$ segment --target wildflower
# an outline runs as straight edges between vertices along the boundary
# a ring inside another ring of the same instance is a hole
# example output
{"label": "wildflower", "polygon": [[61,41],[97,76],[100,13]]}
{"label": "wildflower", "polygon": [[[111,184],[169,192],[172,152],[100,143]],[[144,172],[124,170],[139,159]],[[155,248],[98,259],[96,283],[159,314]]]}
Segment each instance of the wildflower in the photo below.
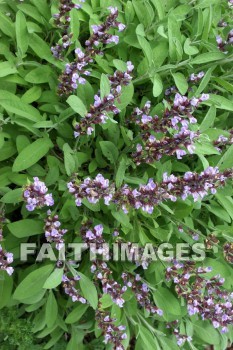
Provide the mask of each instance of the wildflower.
{"label": "wildflower", "polygon": [[75,129],[74,136],[78,137],[82,135],[91,135],[94,131],[93,125],[98,124],[105,124],[108,118],[108,113],[111,112],[114,114],[118,114],[121,111],[114,105],[115,101],[119,99],[122,92],[122,86],[127,86],[130,82],[132,78],[130,74],[132,68],[132,64],[128,62],[128,70],[125,72],[116,71],[113,76],[109,76],[108,78],[111,86],[110,93],[102,98],[101,98],[99,93],[94,96],[94,104],[90,106],[90,110],[80,121],[80,122],[75,125]]}
{"label": "wildflower", "polygon": [[81,276],[77,275],[74,277],[70,278],[66,275],[68,274],[64,274],[62,278],[62,283],[65,293],[70,296],[73,302],[79,301],[84,304],[87,303],[87,300],[81,296],[79,290],[75,289],[76,283],[79,279],[80,281],[80,277]]}
{"label": "wildflower", "polygon": [[26,203],[26,207],[28,211],[33,211],[37,208],[41,208],[44,206],[52,206],[54,205],[54,201],[52,195],[53,194],[47,194],[48,190],[44,182],[40,181],[38,177],[33,177],[34,182],[26,186],[23,193],[23,197]]}
{"label": "wildflower", "polygon": [[116,350],[124,350],[124,348],[121,343],[123,339],[127,339],[127,335],[124,331],[126,327],[122,325],[116,326],[115,323],[116,320],[114,318],[110,317],[110,314],[106,311],[101,309],[97,309],[96,311],[95,318],[98,324],[98,327],[102,330],[104,337],[104,343],[107,344],[112,344]]}
{"label": "wildflower", "polygon": [[[202,277],[202,275],[212,270],[209,268],[196,267],[194,262],[189,261],[183,264],[183,267],[178,267],[175,263],[166,270],[166,280],[177,279],[178,281],[175,288],[178,295],[187,301],[187,307],[189,315],[200,315],[203,320],[207,319],[211,321],[214,328],[221,328],[222,333],[228,331],[228,325],[232,324],[232,304],[231,302],[232,298],[230,293],[222,288],[225,279],[218,275],[210,278]],[[186,278],[189,276],[195,276],[195,279]]]}
{"label": "wildflower", "polygon": [[0,244],[0,270],[4,270],[6,271],[8,275],[12,275],[14,271],[13,267],[9,266],[13,261],[13,254],[5,251]]}
{"label": "wildflower", "polygon": [[[119,40],[119,36],[117,35],[110,34],[109,31],[112,28],[117,28],[119,32],[123,31],[125,29],[125,25],[117,21],[118,13],[118,9],[114,7],[114,12],[111,8],[110,14],[106,19],[104,23],[97,25],[92,25],[92,35],[86,40],[85,45],[86,46],[83,50],[79,48],[75,49],[76,58],[74,62],[68,64],[68,66],[59,78],[60,82],[58,89],[59,95],[67,95],[71,94],[75,90],[76,90],[79,84],[85,84],[86,80],[83,76],[89,76],[90,72],[87,66],[94,61],[95,55],[103,55],[102,46],[109,44],[118,44]],[[61,49],[57,46],[54,48],[52,48],[52,52],[54,53],[55,57],[59,57]]]}
{"label": "wildflower", "polygon": [[64,247],[64,240],[63,238],[64,234],[68,231],[65,229],[60,229],[61,223],[57,214],[53,216],[51,215],[51,211],[48,211],[47,214],[48,216],[45,221],[45,228],[44,226],[45,232],[45,236],[48,242],[55,242],[56,244],[56,249],[60,250],[61,249]]}

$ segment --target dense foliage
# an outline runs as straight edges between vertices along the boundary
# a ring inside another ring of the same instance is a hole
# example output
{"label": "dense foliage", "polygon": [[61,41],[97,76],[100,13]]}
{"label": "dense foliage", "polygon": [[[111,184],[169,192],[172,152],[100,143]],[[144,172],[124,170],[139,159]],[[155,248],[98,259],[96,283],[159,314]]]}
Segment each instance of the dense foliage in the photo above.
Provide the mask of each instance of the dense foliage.
{"label": "dense foliage", "polygon": [[[73,350],[80,349],[150,350],[185,349],[200,350],[212,345],[215,350],[224,350],[233,342],[232,273],[233,251],[233,191],[232,187],[233,165],[233,76],[232,65],[233,57],[232,0],[73,0],[2,0],[0,5],[0,197],[0,349],[32,349]],[[170,243],[165,256],[180,243],[201,243],[205,245],[205,257],[196,261],[189,250],[187,260],[179,262],[179,258],[162,259],[161,243]],[[133,261],[114,261],[111,247],[126,243],[130,253],[136,252],[135,242],[139,244],[141,253],[147,245],[147,253]],[[77,261],[74,250],[67,247],[67,243],[86,243],[81,260]],[[46,251],[49,257],[55,255],[56,261],[36,256],[43,243],[52,243],[53,250]],[[22,259],[22,243],[36,244],[36,253]],[[90,252],[106,253],[108,259],[90,261]],[[111,251],[105,251],[108,242]]]}

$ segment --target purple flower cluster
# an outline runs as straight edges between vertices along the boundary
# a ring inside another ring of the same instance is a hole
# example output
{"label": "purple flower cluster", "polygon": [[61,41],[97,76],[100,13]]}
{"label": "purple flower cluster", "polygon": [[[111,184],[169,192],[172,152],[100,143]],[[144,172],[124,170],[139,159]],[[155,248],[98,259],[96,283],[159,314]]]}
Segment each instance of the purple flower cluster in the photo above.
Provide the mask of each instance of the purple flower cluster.
{"label": "purple flower cluster", "polygon": [[143,283],[139,274],[136,274],[136,276],[131,275],[133,274],[126,273],[122,273],[122,278],[124,282],[126,289],[129,287],[134,292],[136,299],[140,306],[150,313],[155,314],[155,313],[161,316],[163,315],[163,311],[153,304],[151,303],[150,296],[150,291],[146,283]]}
{"label": "purple flower cluster", "polygon": [[90,250],[93,254],[102,254],[105,258],[107,261],[109,258],[109,251],[107,247],[105,245],[106,243],[104,239],[102,234],[103,232],[103,225],[97,225],[92,228],[92,226],[91,228],[92,223],[91,221],[87,221],[86,223],[81,226],[80,232],[83,240],[87,245]]}
{"label": "purple flower cluster", "polygon": [[225,170],[224,172],[220,172],[218,168],[209,167],[201,173],[186,172],[183,177],[177,177],[173,175],[168,176],[165,172],[161,183],[155,183],[151,178],[146,185],[140,185],[138,189],[131,189],[128,185],[124,185],[116,191],[114,183],[110,185],[109,180],[106,179],[99,173],[94,180],[87,178],[81,183],[79,183],[74,180],[68,183],[69,192],[75,196],[75,201],[77,206],[82,206],[82,199],[85,198],[91,203],[97,203],[100,199],[104,199],[105,205],[109,205],[112,202],[120,206],[125,213],[128,213],[129,208],[141,209],[151,215],[155,206],[164,201],[168,200],[175,201],[179,198],[185,200],[189,195],[196,201],[205,197],[208,193],[215,194],[217,190],[217,188],[224,185],[228,178],[232,178],[233,174],[233,170]]}
{"label": "purple flower cluster", "polygon": [[0,244],[0,270],[4,270],[9,274],[7,275],[12,275],[12,274],[14,271],[13,267],[9,266],[13,261],[13,254],[5,251]]}
{"label": "purple flower cluster", "polygon": [[[179,297],[183,297],[187,302],[187,306],[189,315],[199,314],[203,320],[210,320],[215,328],[220,328],[222,333],[228,332],[228,325],[231,325],[233,320],[233,311],[232,304],[233,294],[223,289],[222,286],[225,280],[218,275],[211,278],[202,277],[202,275],[213,270],[209,267],[204,268],[200,267],[196,267],[194,262],[190,261],[183,264],[175,261],[172,266],[168,267],[166,271],[166,278],[168,281],[172,280],[176,285],[175,289]],[[190,278],[194,275],[194,279]]]}
{"label": "purple flower cluster", "polygon": [[105,124],[108,117],[108,113],[110,112],[117,115],[120,111],[114,104],[117,99],[118,101],[122,91],[122,86],[127,86],[130,82],[132,78],[130,74],[134,67],[131,62],[127,62],[127,71],[125,72],[116,71],[113,76],[109,76],[108,78],[111,86],[109,94],[101,99],[100,94],[94,95],[94,105],[91,105],[88,113],[82,118],[80,122],[75,125],[75,129],[74,136],[77,137],[81,135],[91,135],[94,130],[93,126],[97,124]]}
{"label": "purple flower cluster", "polygon": [[61,59],[63,50],[70,46],[72,43],[71,39],[72,37],[72,33],[68,33],[71,18],[70,17],[70,11],[75,8],[76,9],[80,9],[81,7],[81,3],[85,3],[85,0],[79,0],[79,4],[75,4],[70,0],[60,0],[59,9],[59,13],[55,14],[54,13],[55,22],[56,26],[62,29],[63,33],[62,37],[57,44],[53,47],[51,47],[51,50],[55,58]]}
{"label": "purple flower cluster", "polygon": [[123,287],[117,282],[112,278],[112,272],[108,266],[105,262],[99,262],[97,261],[93,263],[91,267],[91,271],[95,274],[95,278],[100,281],[102,285],[102,289],[104,294],[108,294],[110,295],[113,302],[121,308],[124,306],[125,301],[122,296],[127,289],[127,288]]}
{"label": "purple flower cluster", "polygon": [[174,332],[173,333],[175,334],[177,341],[177,345],[180,346],[184,345],[186,341],[189,342],[193,341],[192,340],[192,337],[180,334],[178,330],[179,329],[174,329]]}
{"label": "purple flower cluster", "polygon": [[227,170],[222,173],[221,174],[216,166],[216,168],[208,167],[207,169],[199,174],[198,173],[186,172],[183,177],[177,177],[173,175],[168,176],[165,172],[163,176],[163,182],[159,183],[155,183],[151,178],[147,185],[140,185],[138,189],[132,189],[127,185],[125,185],[116,192],[114,196],[114,202],[121,206],[121,207],[126,214],[129,208],[141,209],[147,213],[152,214],[154,207],[160,203],[169,199],[170,200],[175,202],[179,198],[185,200],[188,196],[192,196],[195,201],[201,199],[209,193],[215,194],[218,187],[224,185],[227,179],[233,176],[233,170]]}
{"label": "purple flower cluster", "polygon": [[230,134],[229,138],[222,135],[219,136],[218,139],[213,142],[214,145],[217,151],[219,151],[221,153],[224,148],[228,145],[232,145],[233,143],[233,130],[229,130]]}
{"label": "purple flower cluster", "polygon": [[79,290],[77,290],[75,286],[76,286],[77,281],[81,280],[80,279],[80,276],[76,275],[75,277],[69,278],[68,278],[66,274],[64,274],[62,280],[63,283],[62,283],[65,293],[70,296],[73,302],[79,301],[80,302],[83,304],[87,304],[87,300],[83,297],[80,294]]}
{"label": "purple flower cluster", "polygon": [[208,250],[213,248],[213,246],[218,244],[219,242],[218,238],[213,234],[210,234],[206,237],[205,242],[206,249],[208,249]]}
{"label": "purple flower cluster", "polygon": [[192,73],[189,78],[189,81],[195,83],[199,82],[205,75],[206,74],[202,71],[197,74],[193,73]]}
{"label": "purple flower cluster", "polygon": [[177,320],[167,323],[166,328],[171,329],[177,340],[177,345],[181,347],[182,346],[184,345],[186,341],[189,342],[191,342],[193,337],[182,334],[181,334],[177,327],[179,322],[180,321]]}
{"label": "purple flower cluster", "polygon": [[[109,9],[111,13],[106,19],[104,23],[100,25],[93,25],[92,27],[93,33],[90,37],[85,43],[86,47],[84,50],[78,48],[75,50],[76,58],[74,62],[68,63],[66,65],[65,70],[59,78],[60,82],[58,89],[59,95],[67,95],[71,94],[75,90],[76,90],[79,84],[85,84],[86,82],[85,76],[89,76],[90,72],[87,66],[94,61],[95,55],[103,55],[103,46],[111,43],[118,44],[119,38],[117,35],[113,35],[108,33],[109,29],[116,28],[120,31],[124,30],[125,25],[117,21],[118,12],[117,8],[110,7]],[[56,57],[59,57],[60,52],[56,47],[54,52]],[[65,46],[68,41],[69,43],[69,38],[66,38]]]}
{"label": "purple flower cluster", "polygon": [[228,53],[227,49],[227,45],[228,46],[233,44],[233,29],[231,29],[228,34],[227,37],[227,38],[225,41],[219,34],[216,38],[217,45],[219,50],[225,52],[223,53]]}
{"label": "purple flower cluster", "polygon": [[34,182],[26,186],[23,193],[23,197],[26,203],[26,207],[28,211],[33,211],[37,208],[41,208],[44,206],[52,206],[54,205],[54,201],[52,195],[53,194],[48,194],[48,189],[45,184],[44,182],[40,181],[38,177],[33,177]]}
{"label": "purple flower cluster", "polygon": [[233,264],[233,243],[226,242],[223,246],[223,250],[224,256],[226,260],[227,261],[232,264]]}
{"label": "purple flower cluster", "polygon": [[127,339],[127,334],[123,331],[127,330],[125,326],[121,325],[116,326],[114,323],[116,322],[116,319],[112,318],[108,312],[99,308],[96,310],[96,314],[95,317],[98,324],[98,327],[103,331],[104,341],[105,344],[112,344],[114,350],[124,350],[124,348],[122,344],[122,340]]}
{"label": "purple flower cluster", "polygon": [[[125,291],[120,284],[115,281],[112,277],[112,272],[106,263],[96,260],[91,267],[91,271],[94,275],[96,280],[101,282],[103,292],[110,295],[114,303],[116,303],[119,307],[123,307],[125,301],[122,297]],[[109,251],[105,252],[104,245],[106,242],[102,236],[103,230],[103,225],[97,225],[91,228],[91,222],[88,221],[81,227],[80,232],[85,243],[87,243],[90,249],[94,253],[103,254],[108,260],[109,256]],[[96,246],[91,246],[93,242]]]}
{"label": "purple flower cluster", "polygon": [[49,211],[47,212],[48,216],[45,221],[45,228],[44,226],[45,232],[45,236],[48,242],[55,242],[56,246],[56,249],[60,250],[61,249],[64,247],[64,240],[63,238],[64,234],[68,231],[65,229],[60,229],[61,223],[58,216],[59,215],[51,215],[51,211]]}
{"label": "purple flower cluster", "polygon": [[79,183],[74,180],[68,183],[67,185],[70,193],[72,193],[75,197],[75,202],[77,206],[81,206],[82,204],[82,199],[87,198],[88,202],[93,204],[98,203],[100,199],[104,199],[105,206],[110,204],[108,203],[112,200],[113,196],[112,189],[109,184],[109,180],[104,178],[101,174],[98,174],[93,181],[90,177],[89,179],[89,177],[84,180],[83,183]]}
{"label": "purple flower cluster", "polygon": [[126,26],[118,21],[117,22],[118,12],[118,8],[116,7],[109,7],[108,10],[110,11],[110,15],[106,19],[105,23],[98,25],[92,25],[93,34],[91,36],[85,43],[88,52],[92,53],[94,47],[98,47],[101,44],[112,44],[110,43],[118,44],[120,38],[116,35],[109,34],[107,31],[111,28],[118,28],[119,33],[120,32],[124,30]]}
{"label": "purple flower cluster", "polygon": [[[151,104],[149,100],[142,109],[136,108],[132,114],[131,118],[140,128],[142,143],[137,144],[136,151],[131,155],[138,166],[143,162],[147,163],[151,163],[162,158],[163,154],[169,156],[176,154],[177,159],[182,159],[182,157],[188,153],[192,154],[195,150],[194,141],[199,135],[199,132],[192,131],[191,125],[197,122],[196,118],[193,117],[193,113],[200,103],[208,99],[210,95],[202,94],[200,98],[189,98],[176,93],[173,103],[173,105],[170,110],[166,109],[162,118],[159,118],[157,115],[153,116],[150,115]],[[160,136],[154,136],[156,132]]]}
{"label": "purple flower cluster", "polygon": [[178,178],[173,175],[168,176],[166,173],[163,176],[163,181],[162,186],[165,186],[170,193],[174,198],[169,199],[176,200],[178,195],[183,201],[189,196],[193,197],[194,201],[204,198],[208,193],[215,194],[218,187],[224,185],[227,179],[233,176],[233,170],[227,170],[221,173],[217,167],[209,167],[199,174],[191,172],[186,172],[182,178]]}

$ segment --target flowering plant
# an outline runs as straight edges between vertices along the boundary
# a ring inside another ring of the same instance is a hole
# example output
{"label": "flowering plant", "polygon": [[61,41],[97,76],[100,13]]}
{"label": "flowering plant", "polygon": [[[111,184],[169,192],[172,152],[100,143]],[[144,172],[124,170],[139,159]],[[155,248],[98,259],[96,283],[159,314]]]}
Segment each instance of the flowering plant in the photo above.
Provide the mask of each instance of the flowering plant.
{"label": "flowering plant", "polygon": [[[0,341],[2,349],[50,349],[54,350],[99,349],[113,350],[140,349],[208,349],[225,350],[233,341],[232,277],[233,247],[232,237],[233,203],[232,179],[233,175],[232,24],[232,1],[204,0],[186,1],[136,0],[55,0],[11,0],[0,3],[0,82],[0,165],[0,306],[8,326],[0,327]],[[20,333],[12,326],[19,323]]]}

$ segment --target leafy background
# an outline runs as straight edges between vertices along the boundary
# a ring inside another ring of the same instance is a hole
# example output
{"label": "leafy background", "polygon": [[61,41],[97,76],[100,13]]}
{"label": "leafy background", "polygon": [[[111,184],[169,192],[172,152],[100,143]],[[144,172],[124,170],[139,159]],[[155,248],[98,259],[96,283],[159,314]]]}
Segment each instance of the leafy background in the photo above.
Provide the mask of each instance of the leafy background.
{"label": "leafy background", "polygon": [[[82,291],[92,306],[72,303],[64,294],[61,287],[62,270],[47,262],[35,263],[32,257],[26,264],[19,261],[19,245],[23,242],[44,242],[43,228],[46,209],[30,215],[25,208],[22,196],[23,186],[36,175],[43,180],[53,194],[61,221],[68,230],[66,242],[81,242],[79,231],[84,217],[91,218],[97,223],[103,223],[106,236],[110,241],[113,228],[118,228],[125,240],[143,243],[150,242],[156,245],[162,242],[190,242],[189,236],[178,233],[177,226],[181,221],[187,228],[199,230],[204,241],[206,235],[213,233],[219,238],[219,251],[208,250],[204,266],[212,266],[215,272],[226,278],[224,286],[228,291],[232,289],[232,267],[225,261],[221,247],[227,241],[232,243],[233,193],[230,183],[215,196],[210,196],[202,202],[193,203],[189,200],[158,206],[151,215],[141,212],[125,214],[112,207],[106,208],[101,204],[91,205],[86,202],[84,208],[77,208],[66,187],[66,183],[75,172],[81,179],[88,175],[92,177],[101,172],[119,186],[123,183],[134,185],[145,184],[150,177],[160,181],[165,171],[182,175],[187,170],[200,172],[209,165],[219,165],[222,170],[233,166],[233,145],[219,155],[211,144],[220,135],[229,135],[228,130],[232,128],[233,97],[232,50],[225,54],[217,48],[216,35],[226,36],[232,23],[232,11],[225,0],[195,0],[191,1],[165,0],[134,0],[130,1],[106,0],[90,0],[83,4],[82,9],[71,16],[70,28],[76,40],[64,59],[71,62],[73,58],[72,48],[83,45],[90,32],[90,25],[97,23],[106,15],[108,6],[116,6],[119,10],[119,20],[128,26],[120,36],[119,45],[107,47],[104,57],[97,57],[92,65],[92,74],[85,85],[79,85],[73,97],[68,99],[59,97],[57,93],[58,78],[64,67],[64,62],[54,59],[50,48],[60,39],[60,30],[55,27],[52,15],[57,12],[59,2],[42,0],[26,0],[22,2],[9,0],[0,2],[0,165],[0,180],[1,208],[5,210],[7,222],[4,226],[4,247],[14,254],[14,275],[10,277],[0,270],[0,302],[1,312],[0,333],[1,349],[105,349],[102,339],[94,318],[96,288],[91,280],[88,261],[84,258],[78,269],[84,275]],[[150,165],[135,166],[128,152],[138,131],[126,123],[127,118],[135,107],[144,105],[147,100],[152,100],[153,114],[160,113],[164,107],[164,90],[175,84],[182,95],[188,92],[187,77],[202,70],[206,75],[191,93],[197,95],[203,92],[210,93],[210,97],[196,113],[202,136],[194,155],[185,157],[181,162],[170,156]],[[182,333],[193,336],[193,343],[183,345],[185,349],[203,349],[212,344],[216,350],[225,349],[233,340],[233,330],[223,336],[208,323],[189,317],[185,308],[170,285],[164,279],[164,265],[158,261],[152,263],[143,273],[146,281],[158,291],[152,291],[156,302],[164,311],[163,318],[150,318],[137,308],[133,297],[128,294],[125,308],[121,309],[107,298],[102,305],[127,326],[128,339],[124,343],[126,349],[131,338],[131,349],[177,349],[176,341],[166,328],[166,321],[177,319],[181,321]],[[73,138],[73,123],[81,114],[79,100],[88,109],[96,92],[104,87],[104,79],[131,59],[135,67],[133,81],[124,91],[120,104],[121,112],[115,123],[109,122],[102,127],[97,126],[93,137],[83,137],[77,141]],[[111,265],[116,279],[123,271],[135,269],[128,263]],[[218,22],[223,19],[229,23],[228,28],[218,28]]]}

